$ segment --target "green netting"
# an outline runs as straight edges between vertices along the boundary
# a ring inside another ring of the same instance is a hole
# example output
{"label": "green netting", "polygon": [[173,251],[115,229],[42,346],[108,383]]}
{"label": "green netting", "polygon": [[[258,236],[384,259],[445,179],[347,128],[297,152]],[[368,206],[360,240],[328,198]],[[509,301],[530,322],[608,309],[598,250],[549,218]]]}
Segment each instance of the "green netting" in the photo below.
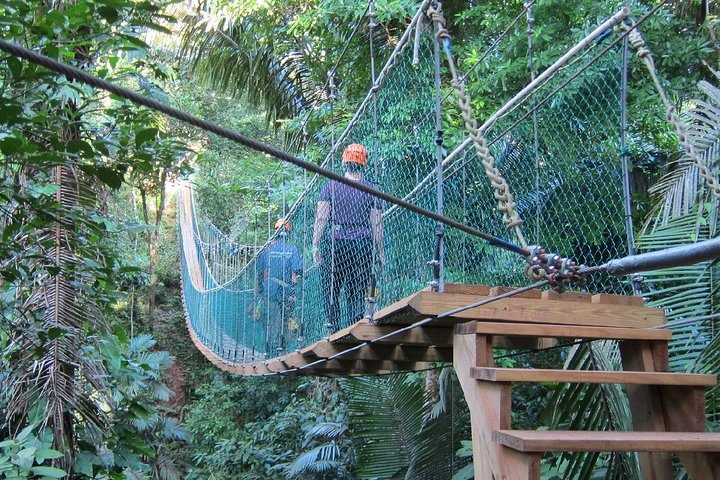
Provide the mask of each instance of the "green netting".
{"label": "green netting", "polygon": [[[279,355],[305,346],[359,320],[371,275],[376,277],[380,308],[425,287],[433,276],[427,263],[435,253],[436,222],[388,204],[381,205],[386,265],[381,271],[369,217],[358,227],[362,241],[347,241],[331,232],[347,228],[330,219],[318,246],[323,261],[319,267],[313,263],[312,242],[320,192],[327,180],[309,177],[307,188],[285,217],[292,225],[289,233],[261,249],[250,230],[239,244],[231,241],[209,222],[195,214],[189,195],[180,204],[180,214],[193,228],[181,228],[185,303],[192,331],[205,347],[227,362],[248,362]],[[527,240],[592,266],[626,253],[620,158],[620,52],[618,48],[585,69],[590,56],[580,56],[486,132],[493,153],[517,200],[519,215],[525,220],[524,231]],[[411,43],[401,50],[373,100],[364,104],[332,150],[329,144],[325,166],[341,172],[341,151],[351,142],[366,145],[370,157],[363,176],[382,190],[430,210],[437,209],[435,95],[432,39],[427,34],[419,46],[419,63],[413,64]],[[489,183],[472,146],[467,148],[445,166],[442,187],[445,215],[496,236],[515,242],[503,225]],[[500,285],[527,285],[522,258],[450,228],[445,235],[444,281]],[[594,292],[630,293],[623,280],[591,279],[588,289]],[[282,262],[264,273],[262,257],[272,251],[299,257],[300,267]],[[339,219],[348,202],[329,201]],[[443,108],[454,112],[455,95],[446,95]],[[262,223],[248,210],[248,226]],[[537,143],[531,109],[543,102],[536,111]],[[551,93],[566,80],[570,80],[555,94]],[[344,282],[336,298],[337,282]],[[291,275],[297,267],[301,275]],[[186,257],[197,254],[197,261]]]}

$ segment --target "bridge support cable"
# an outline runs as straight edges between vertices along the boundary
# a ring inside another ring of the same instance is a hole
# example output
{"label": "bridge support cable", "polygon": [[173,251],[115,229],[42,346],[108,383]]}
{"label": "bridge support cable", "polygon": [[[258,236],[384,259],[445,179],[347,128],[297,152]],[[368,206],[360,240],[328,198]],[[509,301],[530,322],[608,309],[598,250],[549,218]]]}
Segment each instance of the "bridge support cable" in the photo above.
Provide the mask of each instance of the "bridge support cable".
{"label": "bridge support cable", "polygon": [[[533,151],[535,167],[535,190],[537,197],[541,194],[540,189],[541,165],[540,160],[537,110],[535,107],[535,97],[531,96],[530,103],[530,107],[533,112],[532,118],[533,128]],[[534,63],[533,40],[535,20],[532,8],[532,2],[525,2],[524,6],[526,13],[528,48],[528,64],[530,75],[531,84],[536,78],[536,72]],[[540,237],[541,215],[542,207],[536,208],[535,223],[535,245],[543,244]]]}
{"label": "bridge support cable", "polygon": [[[444,200],[443,191],[444,187],[443,166],[443,141],[442,118],[442,88],[440,76],[441,74],[440,42],[437,37],[438,31],[438,25],[433,25],[435,33],[435,41],[433,42],[434,78],[436,96],[435,101],[435,125],[436,135],[435,139],[436,149],[436,179],[437,213],[442,216],[444,213]],[[439,221],[436,226],[436,253],[431,263],[434,271],[432,287],[435,291],[444,292],[444,227]]]}

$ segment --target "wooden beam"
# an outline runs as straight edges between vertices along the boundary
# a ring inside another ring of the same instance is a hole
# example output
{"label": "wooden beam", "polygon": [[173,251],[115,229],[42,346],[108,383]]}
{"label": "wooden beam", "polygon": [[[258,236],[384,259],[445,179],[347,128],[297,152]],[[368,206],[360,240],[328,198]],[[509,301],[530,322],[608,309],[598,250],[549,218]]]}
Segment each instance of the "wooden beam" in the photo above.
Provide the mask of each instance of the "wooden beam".
{"label": "wooden beam", "polygon": [[469,295],[475,295],[488,296],[490,293],[490,286],[484,285],[463,284],[451,283],[446,283],[444,287],[444,293],[453,293]]}
{"label": "wooden beam", "polygon": [[[631,411],[633,429],[637,431],[665,432],[667,430],[663,416],[663,407],[659,387],[644,385],[628,385],[626,389]],[[658,351],[651,346],[653,342],[646,340],[639,340],[635,341],[625,341],[620,344],[621,359],[624,370],[655,372],[663,370],[656,368],[656,364],[664,365],[665,361],[653,358]],[[674,476],[670,454],[665,452],[657,451],[649,451],[638,454],[640,466],[643,477],[656,480],[672,480]],[[667,341],[661,343],[667,346]]]}
{"label": "wooden beam", "polygon": [[[401,333],[380,342],[386,344],[405,344],[417,346],[429,346],[433,345],[441,347],[452,347],[452,341],[453,333],[451,328],[424,327],[418,327]],[[375,339],[399,329],[397,327],[387,326],[377,326],[368,324],[363,322],[359,322],[353,326],[348,328],[340,338],[331,337],[332,343],[362,342]]]}
{"label": "wooden beam", "polygon": [[566,326],[543,324],[484,322],[469,322],[455,326],[455,334],[484,334],[510,336],[529,336],[559,338],[570,338],[616,340],[669,340],[673,334],[670,330],[662,329],[640,329],[609,327]]}
{"label": "wooden beam", "polygon": [[[665,323],[665,313],[660,309],[615,304],[570,302],[566,306],[557,301],[517,298],[504,298],[485,305],[464,311],[453,316],[458,319],[469,319],[485,321],[496,321],[569,325],[581,325],[602,327],[649,328]],[[430,292],[419,292],[409,302],[410,306],[422,316],[436,316],[456,308],[490,298],[480,296]]]}
{"label": "wooden beam", "polygon": [[493,443],[491,437],[492,431],[511,427],[511,396],[510,385],[506,383],[481,383],[469,377],[469,370],[479,362],[492,362],[492,357],[487,358],[487,345],[483,336],[456,335],[454,349],[454,366],[469,408],[473,446],[474,473],[476,479],[527,479],[529,472],[533,471],[532,464],[538,459],[511,454],[500,446]]}
{"label": "wooden beam", "polygon": [[[391,345],[380,345],[376,344],[366,346],[342,356],[344,358],[366,360],[385,360],[405,362],[415,362],[419,361],[428,362],[452,362],[452,348],[439,348],[431,346]],[[353,344],[344,344],[325,342],[318,342],[307,353],[311,353],[315,356],[321,358],[327,358],[352,348]]]}
{"label": "wooden beam", "polygon": [[630,306],[642,307],[644,305],[644,301],[642,297],[636,296],[632,296],[616,295],[600,293],[592,296],[592,303],[601,304],[608,304]]}
{"label": "wooden beam", "polygon": [[714,386],[717,382],[717,375],[655,372],[577,370],[531,369],[472,367],[471,372],[471,377],[479,380],[501,382],[543,382],[621,384],[663,385],[686,386],[690,387],[699,386]]}
{"label": "wooden beam", "polygon": [[[704,432],[706,427],[705,408],[705,389],[700,387],[679,389],[667,386],[660,389],[665,418],[665,424],[668,431],[676,431]],[[678,456],[691,478],[695,480],[714,480],[720,478],[720,452],[678,452]]]}
{"label": "wooden beam", "polygon": [[684,432],[628,432],[604,431],[500,430],[493,432],[492,438],[494,442],[522,452],[686,452],[720,452],[720,434],[716,433]]}
{"label": "wooden beam", "polygon": [[542,292],[541,299],[548,300],[567,301],[576,302],[591,303],[592,299],[592,295],[590,293],[582,292],[567,291],[562,293],[560,293],[554,290],[546,290]]}
{"label": "wooden beam", "polygon": [[[514,298],[539,299],[542,297],[542,291],[539,289],[531,289],[518,294],[514,295]],[[513,291],[517,289],[517,287],[499,286],[495,286],[490,289],[489,294],[490,297],[493,297],[505,294]]]}

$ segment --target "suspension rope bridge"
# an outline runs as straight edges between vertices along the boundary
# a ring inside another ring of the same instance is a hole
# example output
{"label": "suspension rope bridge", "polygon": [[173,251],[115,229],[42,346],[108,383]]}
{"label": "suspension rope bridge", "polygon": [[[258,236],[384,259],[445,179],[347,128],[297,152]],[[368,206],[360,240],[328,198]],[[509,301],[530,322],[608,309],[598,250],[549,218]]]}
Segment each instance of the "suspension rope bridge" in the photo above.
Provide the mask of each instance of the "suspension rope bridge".
{"label": "suspension rope bridge", "polygon": [[[690,248],[618,260],[633,251],[623,240],[630,237],[623,166],[628,139],[620,126],[624,115],[623,52],[615,46],[628,37],[666,103],[668,119],[687,148],[687,136],[667,100],[637,26],[662,6],[661,2],[631,27],[623,23],[631,12],[626,8],[611,16],[538,76],[533,68],[533,2],[529,2],[490,47],[494,49],[524,14],[527,20],[530,83],[481,125],[475,120],[463,73],[458,72],[440,3],[424,1],[377,76],[372,41],[370,89],[337,139],[333,127],[326,157],[319,165],[167,106],[1,39],[3,50],[274,157],[303,170],[304,187],[289,210],[285,202],[286,177],[301,172],[281,166],[283,201],[274,232],[245,231],[243,241],[232,240],[199,212],[189,181],[179,186],[178,205],[184,304],[190,335],[199,350],[220,368],[239,375],[352,375],[428,369],[431,362],[453,362],[471,410],[476,478],[539,478],[539,451],[580,446],[589,450],[676,451],[696,479],[720,476],[718,456],[696,453],[720,451],[720,436],[702,433],[705,419],[668,415],[669,404],[649,408],[634,397],[630,409],[639,414],[633,432],[523,432],[509,429],[510,381],[573,381],[623,383],[646,397],[652,385],[676,386],[676,390],[660,392],[660,399],[680,401],[691,412],[704,412],[704,399],[691,388],[715,385],[715,375],[670,374],[656,369],[666,363],[668,333],[662,310],[645,308],[630,284],[618,278],[589,276],[597,272],[620,274],[719,257],[720,240]],[[624,340],[623,364],[639,372],[583,372],[582,377],[565,371],[509,371],[493,367],[492,348],[541,348],[562,338]],[[457,111],[470,135],[467,139],[444,138],[442,117],[448,110]],[[643,471],[666,472],[649,478],[665,478],[672,468],[668,457],[661,462],[642,456]],[[719,192],[715,176],[690,148],[691,156],[713,194]],[[442,94],[441,52],[446,58],[452,90]],[[332,112],[338,60],[327,79]],[[618,36],[591,58],[615,25]],[[366,9],[371,36],[375,22],[374,1]],[[524,284],[529,277],[534,283],[522,288],[484,286]],[[247,215],[257,225],[257,204]],[[581,285],[592,293],[563,290]],[[449,100],[451,91],[458,98],[458,107]],[[458,143],[448,155],[445,143]],[[268,209],[268,226],[274,221]]]}

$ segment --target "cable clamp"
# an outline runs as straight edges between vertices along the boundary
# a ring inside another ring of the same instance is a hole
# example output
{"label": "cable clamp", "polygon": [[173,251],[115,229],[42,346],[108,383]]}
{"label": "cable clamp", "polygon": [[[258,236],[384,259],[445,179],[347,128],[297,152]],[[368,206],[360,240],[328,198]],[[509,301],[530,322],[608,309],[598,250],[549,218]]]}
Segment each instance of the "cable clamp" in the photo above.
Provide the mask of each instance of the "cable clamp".
{"label": "cable clamp", "polygon": [[583,286],[586,282],[586,277],[579,271],[586,266],[577,263],[575,260],[547,251],[542,247],[538,245],[528,246],[529,255],[525,257],[527,263],[526,270],[526,274],[531,280],[536,281],[547,279],[552,288],[562,294],[568,285]]}

